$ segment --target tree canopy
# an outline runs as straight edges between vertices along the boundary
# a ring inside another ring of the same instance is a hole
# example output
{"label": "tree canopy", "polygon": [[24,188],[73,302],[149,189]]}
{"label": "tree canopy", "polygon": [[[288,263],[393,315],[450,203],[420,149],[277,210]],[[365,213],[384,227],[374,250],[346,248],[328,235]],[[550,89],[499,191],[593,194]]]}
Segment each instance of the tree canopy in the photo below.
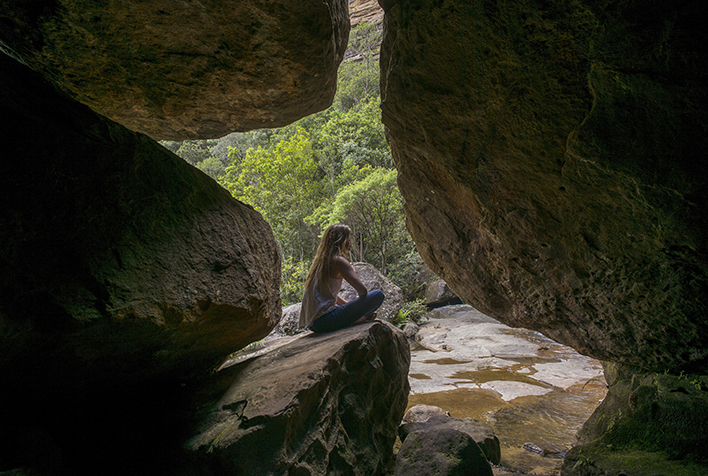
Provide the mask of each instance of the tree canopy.
{"label": "tree canopy", "polygon": [[282,128],[230,134],[219,140],[205,141],[164,142],[165,146],[214,178],[236,198],[255,207],[271,225],[282,251],[282,273],[281,296],[285,305],[301,299],[302,285],[322,232],[330,223],[345,223],[353,229],[352,260],[370,262],[404,288],[405,274],[420,261],[405,227],[403,201],[396,184],[396,173],[381,121],[378,58],[381,33],[377,26],[363,23],[352,30],[349,47],[339,71],[337,92],[332,107]]}

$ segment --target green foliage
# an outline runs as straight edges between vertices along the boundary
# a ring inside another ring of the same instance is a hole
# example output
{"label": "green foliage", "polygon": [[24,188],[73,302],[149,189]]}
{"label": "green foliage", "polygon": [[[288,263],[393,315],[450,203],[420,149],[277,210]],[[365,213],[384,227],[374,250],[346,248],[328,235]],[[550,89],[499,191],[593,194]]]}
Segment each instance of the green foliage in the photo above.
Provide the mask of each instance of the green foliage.
{"label": "green foliage", "polygon": [[350,34],[350,41],[347,54],[351,59],[343,63],[340,67],[338,78],[337,93],[334,103],[336,108],[345,111],[365,100],[380,97],[379,78],[378,49],[381,42],[381,33],[376,26],[366,23],[360,23]]}
{"label": "green foliage", "polygon": [[272,149],[261,148],[249,149],[244,159],[228,167],[224,176],[220,182],[235,198],[251,205],[271,224],[276,237],[280,243],[283,256],[309,256],[313,251],[317,240],[316,230],[304,222],[304,218],[312,213],[323,198],[322,187],[317,179],[318,171],[309,135],[304,129],[300,129],[290,139],[281,141]]}
{"label": "green foliage", "polygon": [[220,139],[214,141],[215,145],[211,149],[211,154],[216,157],[220,158],[224,164],[228,165],[235,160],[241,160],[245,157],[248,150],[252,148],[256,148],[260,146],[265,146],[270,143],[270,139],[273,135],[274,131],[269,129],[265,129],[246,133],[232,133]]}
{"label": "green foliage", "polygon": [[220,158],[216,157],[210,157],[195,165],[196,167],[211,177],[218,181],[225,173],[226,166]]}
{"label": "green foliage", "polygon": [[409,249],[410,239],[404,225],[403,200],[397,187],[395,169],[372,169],[364,168],[363,171],[371,170],[362,178],[340,189],[337,193],[333,201],[324,203],[313,216],[308,218],[311,222],[318,220],[322,229],[334,223],[345,223],[351,227],[354,236],[352,252],[357,259],[374,263],[385,276],[387,272],[387,263],[393,258],[400,257]]}
{"label": "green foliage", "polygon": [[349,47],[338,75],[338,89],[332,107],[282,128],[230,134],[220,139],[205,141],[162,142],[163,145],[216,180],[237,199],[254,207],[270,224],[281,248],[282,260],[281,298],[285,305],[301,300],[302,286],[323,227],[334,222],[344,222],[354,230],[356,244],[355,259],[375,264],[385,275],[391,269],[395,278],[406,279],[409,269],[420,261],[404,225],[403,202],[396,185],[396,174],[390,150],[385,138],[380,108],[378,50],[381,42],[381,30],[375,25],[361,23],[351,31]]}
{"label": "green foliage", "polygon": [[390,150],[386,141],[380,115],[379,101],[378,97],[364,100],[356,106],[345,111],[335,110],[331,113],[327,121],[317,133],[315,137],[315,142],[320,155],[321,166],[329,174],[338,174],[348,167],[369,165],[373,167],[381,167],[392,168],[394,164],[392,160]]}
{"label": "green foliage", "polygon": [[431,314],[426,307],[423,299],[418,299],[413,301],[407,302],[403,305],[396,315],[393,320],[394,325],[403,328],[407,322],[412,322],[419,324],[430,319]]}
{"label": "green foliage", "polygon": [[408,239],[400,256],[390,261],[387,271],[387,278],[399,286],[403,292],[405,298],[410,298],[419,294],[425,288],[425,283],[419,279],[419,273],[424,264],[411,239]]}
{"label": "green foliage", "polygon": [[311,264],[311,260],[297,260],[291,256],[285,256],[282,261],[281,282],[281,298],[283,306],[294,304],[301,301],[303,290],[303,285]]}
{"label": "green foliage", "polygon": [[186,140],[181,143],[179,147],[175,152],[175,153],[192,165],[196,165],[211,157],[211,148],[215,143],[212,141]]}

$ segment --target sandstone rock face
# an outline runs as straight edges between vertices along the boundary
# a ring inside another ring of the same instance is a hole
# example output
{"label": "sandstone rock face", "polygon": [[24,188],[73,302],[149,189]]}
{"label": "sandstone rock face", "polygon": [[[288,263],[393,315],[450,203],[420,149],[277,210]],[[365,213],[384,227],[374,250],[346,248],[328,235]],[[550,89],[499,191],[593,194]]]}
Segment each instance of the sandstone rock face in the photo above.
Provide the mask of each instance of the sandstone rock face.
{"label": "sandstone rock face", "polygon": [[[385,295],[385,300],[377,312],[377,319],[391,321],[400,309],[403,304],[403,294],[400,288],[391,282],[384,276],[371,264],[362,262],[352,263],[352,266],[359,277],[368,290],[379,289],[383,291]],[[339,294],[344,299],[348,301],[354,299],[358,296],[357,292],[345,281],[343,281],[342,289]]]}
{"label": "sandstone rock face", "polygon": [[[689,469],[695,474],[708,474],[708,458],[705,451],[708,441],[708,377],[688,374],[679,376],[656,373],[637,373],[635,368],[618,364],[606,364],[605,375],[610,387],[608,394],[578,434],[579,441],[584,444],[574,447],[567,454],[561,471],[564,476],[604,474],[650,474],[660,467],[667,474],[678,474]],[[681,467],[689,461],[695,464],[688,468]]]}
{"label": "sandstone rock face", "polygon": [[[411,422],[404,424],[399,427],[399,436],[404,442],[410,434],[420,431],[432,432],[433,433],[446,429],[454,429],[463,432],[472,438],[480,448],[487,460],[494,464],[499,465],[501,461],[501,448],[499,440],[490,427],[477,420],[466,418],[462,419],[450,417],[448,413],[441,409],[438,409],[448,414],[434,414],[434,412],[428,409],[424,409],[419,413],[426,413],[430,416],[421,421]],[[412,410],[422,405],[417,405],[410,410]]]}
{"label": "sandstone rock face", "polygon": [[383,20],[384,12],[383,10],[376,0],[348,0],[351,25],[353,27],[362,22],[367,22],[373,24],[380,24]]}
{"label": "sandstone rock face", "polygon": [[459,304],[459,300],[457,297],[444,280],[437,280],[430,283],[428,283],[425,292],[425,304],[429,306],[440,305],[455,301]]}
{"label": "sandstone rock face", "polygon": [[708,122],[705,56],[706,30],[698,18],[706,18],[706,3],[695,1],[674,5],[630,1],[617,4],[587,0],[553,2],[542,9],[532,2],[410,3],[392,0],[381,3],[386,11],[384,40],[381,53],[383,122],[387,126],[411,233],[426,263],[466,302],[509,325],[531,328],[593,357],[659,370],[684,368],[708,372],[708,329],[705,324],[708,262],[706,251],[708,136],[703,129]]}
{"label": "sandstone rock face", "polygon": [[383,474],[391,457],[397,429],[406,407],[409,390],[407,377],[410,355],[406,338],[394,327],[381,321],[357,325],[331,333],[305,335],[239,368],[234,382],[202,418],[197,434],[187,443],[187,449],[216,474],[291,474],[314,475],[343,474],[362,475]]}
{"label": "sandstone rock face", "polygon": [[80,102],[132,130],[145,133],[156,139],[176,140],[221,137],[231,132],[282,126],[330,106],[336,87],[336,73],[348,41],[349,21],[346,0],[314,2],[260,0],[238,1],[193,1],[105,2],[60,0],[41,4],[10,0],[0,13],[0,47],[38,71]]}
{"label": "sandstone rock face", "polygon": [[[128,350],[137,357],[145,345],[149,364],[138,367],[147,373],[189,361],[203,372],[223,356],[268,333],[281,317],[278,285],[280,260],[271,229],[255,210],[236,201],[213,181],[146,137],[132,133],[58,94],[25,67],[5,56],[1,58],[3,79],[2,116],[13,119],[2,131],[5,150],[1,241],[3,317],[21,328],[24,321],[37,330],[48,329],[64,331],[76,353],[89,361],[106,363],[108,354]],[[124,342],[132,327],[145,328],[147,341]],[[176,353],[163,360],[159,351],[172,346]],[[196,366],[195,355],[203,362]]]}
{"label": "sandstone rock face", "polygon": [[109,121],[59,93],[28,68],[4,55],[0,55],[0,115],[3,119],[0,138],[3,144],[0,225],[0,372],[0,407],[8,409],[0,419],[0,427],[40,427],[54,438],[69,472],[82,473],[74,465],[113,453],[116,458],[125,440],[155,439],[166,442],[154,408],[175,389],[204,377],[228,354],[268,334],[280,317],[279,279],[280,257],[270,227],[252,208],[238,202],[212,180],[148,138]]}
{"label": "sandstone rock face", "polygon": [[278,325],[274,328],[269,337],[286,336],[284,335],[290,336],[298,334],[303,330],[299,328],[299,318],[302,306],[302,303],[296,303],[282,308],[282,316]]}
{"label": "sandstone rock face", "polygon": [[479,447],[470,436],[463,432],[450,428],[441,428],[434,431],[425,431],[421,430],[410,434],[402,444],[396,459],[395,476],[426,476],[430,475],[451,476],[492,476],[493,472]]}

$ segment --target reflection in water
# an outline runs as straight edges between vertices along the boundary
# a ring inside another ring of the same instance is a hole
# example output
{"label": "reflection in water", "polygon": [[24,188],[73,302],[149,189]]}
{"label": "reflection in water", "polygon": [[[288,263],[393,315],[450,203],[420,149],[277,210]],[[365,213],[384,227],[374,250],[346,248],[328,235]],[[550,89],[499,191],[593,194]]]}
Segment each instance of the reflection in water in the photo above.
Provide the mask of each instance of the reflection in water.
{"label": "reflection in water", "polygon": [[[530,396],[517,398],[495,412],[488,424],[494,427],[500,437],[504,434],[504,439],[507,444],[520,446],[527,442],[536,440],[570,447],[574,442],[576,433],[593,412],[606,393],[606,384],[599,382],[589,382],[586,386],[577,385],[565,390],[557,389],[543,396]],[[532,425],[532,433],[529,433],[529,425]]]}
{"label": "reflection in water", "polygon": [[553,388],[553,386],[531,378],[525,374],[518,373],[519,369],[514,366],[508,369],[496,369],[468,371],[458,371],[453,374],[451,378],[463,379],[475,383],[485,383],[495,381],[507,381],[520,382],[540,386],[546,388]]}
{"label": "reflection in water", "polygon": [[417,346],[411,350],[409,407],[418,404],[435,405],[447,411],[454,417],[476,419],[490,426],[495,432],[502,446],[502,467],[515,471],[543,475],[557,474],[562,460],[541,456],[523,449],[525,443],[533,444],[530,448],[556,455],[574,444],[576,433],[605,396],[606,387],[600,362],[585,356],[534,331],[506,326],[469,306],[462,305],[439,309],[429,322],[422,325],[416,337]]}
{"label": "reflection in water", "polygon": [[[428,335],[422,334],[420,347],[412,350],[409,407],[419,404],[435,405],[448,411],[453,417],[477,419],[493,428],[502,445],[502,466],[515,471],[545,475],[557,474],[561,463],[558,454],[574,445],[576,433],[602,400],[607,391],[600,363],[533,331],[509,328],[486,316],[480,316],[471,308],[466,318],[459,308],[455,319],[437,319],[430,322]],[[525,451],[523,447],[526,442],[556,455],[556,459]],[[439,341],[438,336],[445,334],[445,341]]]}
{"label": "reflection in water", "polygon": [[432,363],[440,365],[453,365],[470,363],[466,361],[462,361],[450,358],[441,358],[439,359],[426,360],[423,362],[428,363]]}
{"label": "reflection in water", "polygon": [[[581,385],[575,385],[566,390],[556,389],[542,396],[524,396],[506,402],[495,392],[490,390],[462,388],[443,392],[409,395],[409,407],[419,404],[435,405],[449,411],[451,416],[459,418],[469,417],[483,422],[493,428],[502,445],[502,465],[520,471],[542,474],[556,474],[561,460],[542,457],[523,450],[523,444],[530,442],[545,448],[549,444],[569,448],[574,444],[576,433],[605,396],[606,390],[604,379],[600,378]],[[458,373],[478,383],[504,379],[527,383],[533,379],[513,373],[497,370]]]}

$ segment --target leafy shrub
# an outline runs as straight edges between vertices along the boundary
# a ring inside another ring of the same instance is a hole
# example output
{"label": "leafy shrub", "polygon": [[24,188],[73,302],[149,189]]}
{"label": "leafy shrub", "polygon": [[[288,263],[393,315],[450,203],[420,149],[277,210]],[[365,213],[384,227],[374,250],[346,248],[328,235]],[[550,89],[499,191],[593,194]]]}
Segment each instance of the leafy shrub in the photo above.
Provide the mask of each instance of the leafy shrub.
{"label": "leafy shrub", "polygon": [[406,302],[398,312],[393,320],[394,325],[401,327],[405,326],[406,323],[411,322],[418,324],[428,320],[431,315],[424,303],[424,299],[417,299],[413,301]]}

